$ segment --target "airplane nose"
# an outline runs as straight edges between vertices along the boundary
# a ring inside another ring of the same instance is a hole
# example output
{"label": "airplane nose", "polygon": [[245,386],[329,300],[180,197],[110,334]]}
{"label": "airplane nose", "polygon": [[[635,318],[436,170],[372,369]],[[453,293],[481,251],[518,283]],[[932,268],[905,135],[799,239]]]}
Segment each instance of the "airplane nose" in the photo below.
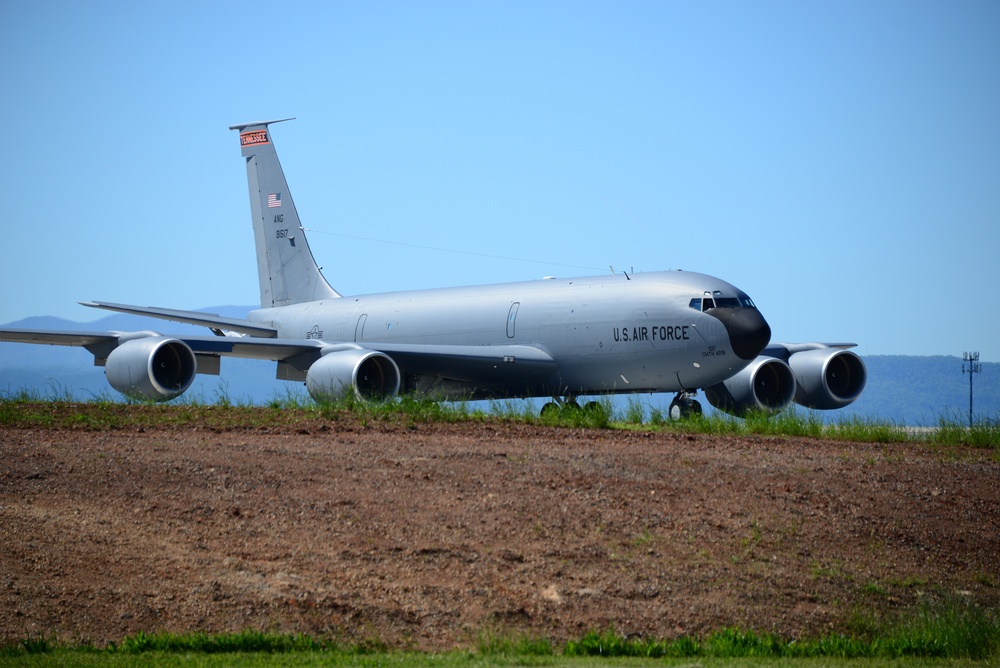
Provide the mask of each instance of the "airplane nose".
{"label": "airplane nose", "polygon": [[771,331],[766,321],[757,309],[751,308],[734,308],[721,307],[711,309],[706,312],[720,320],[726,328],[735,354],[743,360],[753,360],[760,354],[770,341]]}

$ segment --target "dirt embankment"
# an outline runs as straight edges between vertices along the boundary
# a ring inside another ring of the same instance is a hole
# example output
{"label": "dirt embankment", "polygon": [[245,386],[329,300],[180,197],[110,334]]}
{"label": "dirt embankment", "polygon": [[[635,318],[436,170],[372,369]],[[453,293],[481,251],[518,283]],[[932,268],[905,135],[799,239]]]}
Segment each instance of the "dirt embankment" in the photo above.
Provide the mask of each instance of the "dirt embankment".
{"label": "dirt embankment", "polygon": [[892,612],[931,596],[959,596],[996,608],[1000,600],[1000,467],[995,451],[876,445],[765,437],[734,438],[543,428],[504,423],[455,425],[364,425],[351,419],[223,430],[202,425],[102,431],[0,428],[0,641],[9,642],[32,636],[101,643],[141,631],[235,631],[247,628],[369,639],[430,650],[474,645],[477,634],[488,628],[564,640],[594,629],[665,637],[706,632],[730,625],[793,636],[836,630],[858,608]]}

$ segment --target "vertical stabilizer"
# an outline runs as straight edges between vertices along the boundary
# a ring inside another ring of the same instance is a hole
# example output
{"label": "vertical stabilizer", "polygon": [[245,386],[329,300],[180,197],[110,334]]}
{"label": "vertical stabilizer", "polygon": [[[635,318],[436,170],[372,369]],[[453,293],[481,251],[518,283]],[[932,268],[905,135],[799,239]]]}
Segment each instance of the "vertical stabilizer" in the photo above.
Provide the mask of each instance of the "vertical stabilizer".
{"label": "vertical stabilizer", "polygon": [[230,129],[239,131],[242,154],[246,160],[252,220],[255,235],[262,308],[266,308],[339,297],[322,275],[309,247],[274,147],[268,125],[282,121],[275,120],[233,125]]}

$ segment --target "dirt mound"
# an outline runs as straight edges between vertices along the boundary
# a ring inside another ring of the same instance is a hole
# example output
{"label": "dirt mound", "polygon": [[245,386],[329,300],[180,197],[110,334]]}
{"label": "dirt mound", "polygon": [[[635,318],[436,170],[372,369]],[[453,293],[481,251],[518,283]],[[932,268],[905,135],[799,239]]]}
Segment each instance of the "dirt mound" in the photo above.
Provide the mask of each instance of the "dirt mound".
{"label": "dirt mound", "polygon": [[381,641],[428,650],[472,645],[484,628],[547,637],[557,642],[613,626],[618,633],[665,637],[701,633],[730,625],[793,636],[837,630],[858,608],[890,612],[932,596],[960,596],[994,608],[1000,600],[1000,464],[994,451],[763,437],[735,438],[547,428],[504,423],[390,425],[316,420],[225,430],[200,424],[107,430],[0,428],[0,639],[7,643],[31,636],[102,644],[136,632],[235,631],[250,628]]}

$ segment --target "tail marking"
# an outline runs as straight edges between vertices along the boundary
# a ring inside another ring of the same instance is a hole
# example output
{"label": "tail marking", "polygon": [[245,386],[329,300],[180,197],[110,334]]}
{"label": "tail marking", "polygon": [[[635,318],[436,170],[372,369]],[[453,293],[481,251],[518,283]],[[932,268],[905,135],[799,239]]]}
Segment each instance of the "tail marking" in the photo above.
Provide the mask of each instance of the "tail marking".
{"label": "tail marking", "polygon": [[312,254],[286,181],[270,134],[269,125],[291,119],[283,119],[234,125],[230,129],[239,131],[241,149],[246,165],[252,218],[255,237],[262,308],[275,307],[341,297],[324,278]]}

